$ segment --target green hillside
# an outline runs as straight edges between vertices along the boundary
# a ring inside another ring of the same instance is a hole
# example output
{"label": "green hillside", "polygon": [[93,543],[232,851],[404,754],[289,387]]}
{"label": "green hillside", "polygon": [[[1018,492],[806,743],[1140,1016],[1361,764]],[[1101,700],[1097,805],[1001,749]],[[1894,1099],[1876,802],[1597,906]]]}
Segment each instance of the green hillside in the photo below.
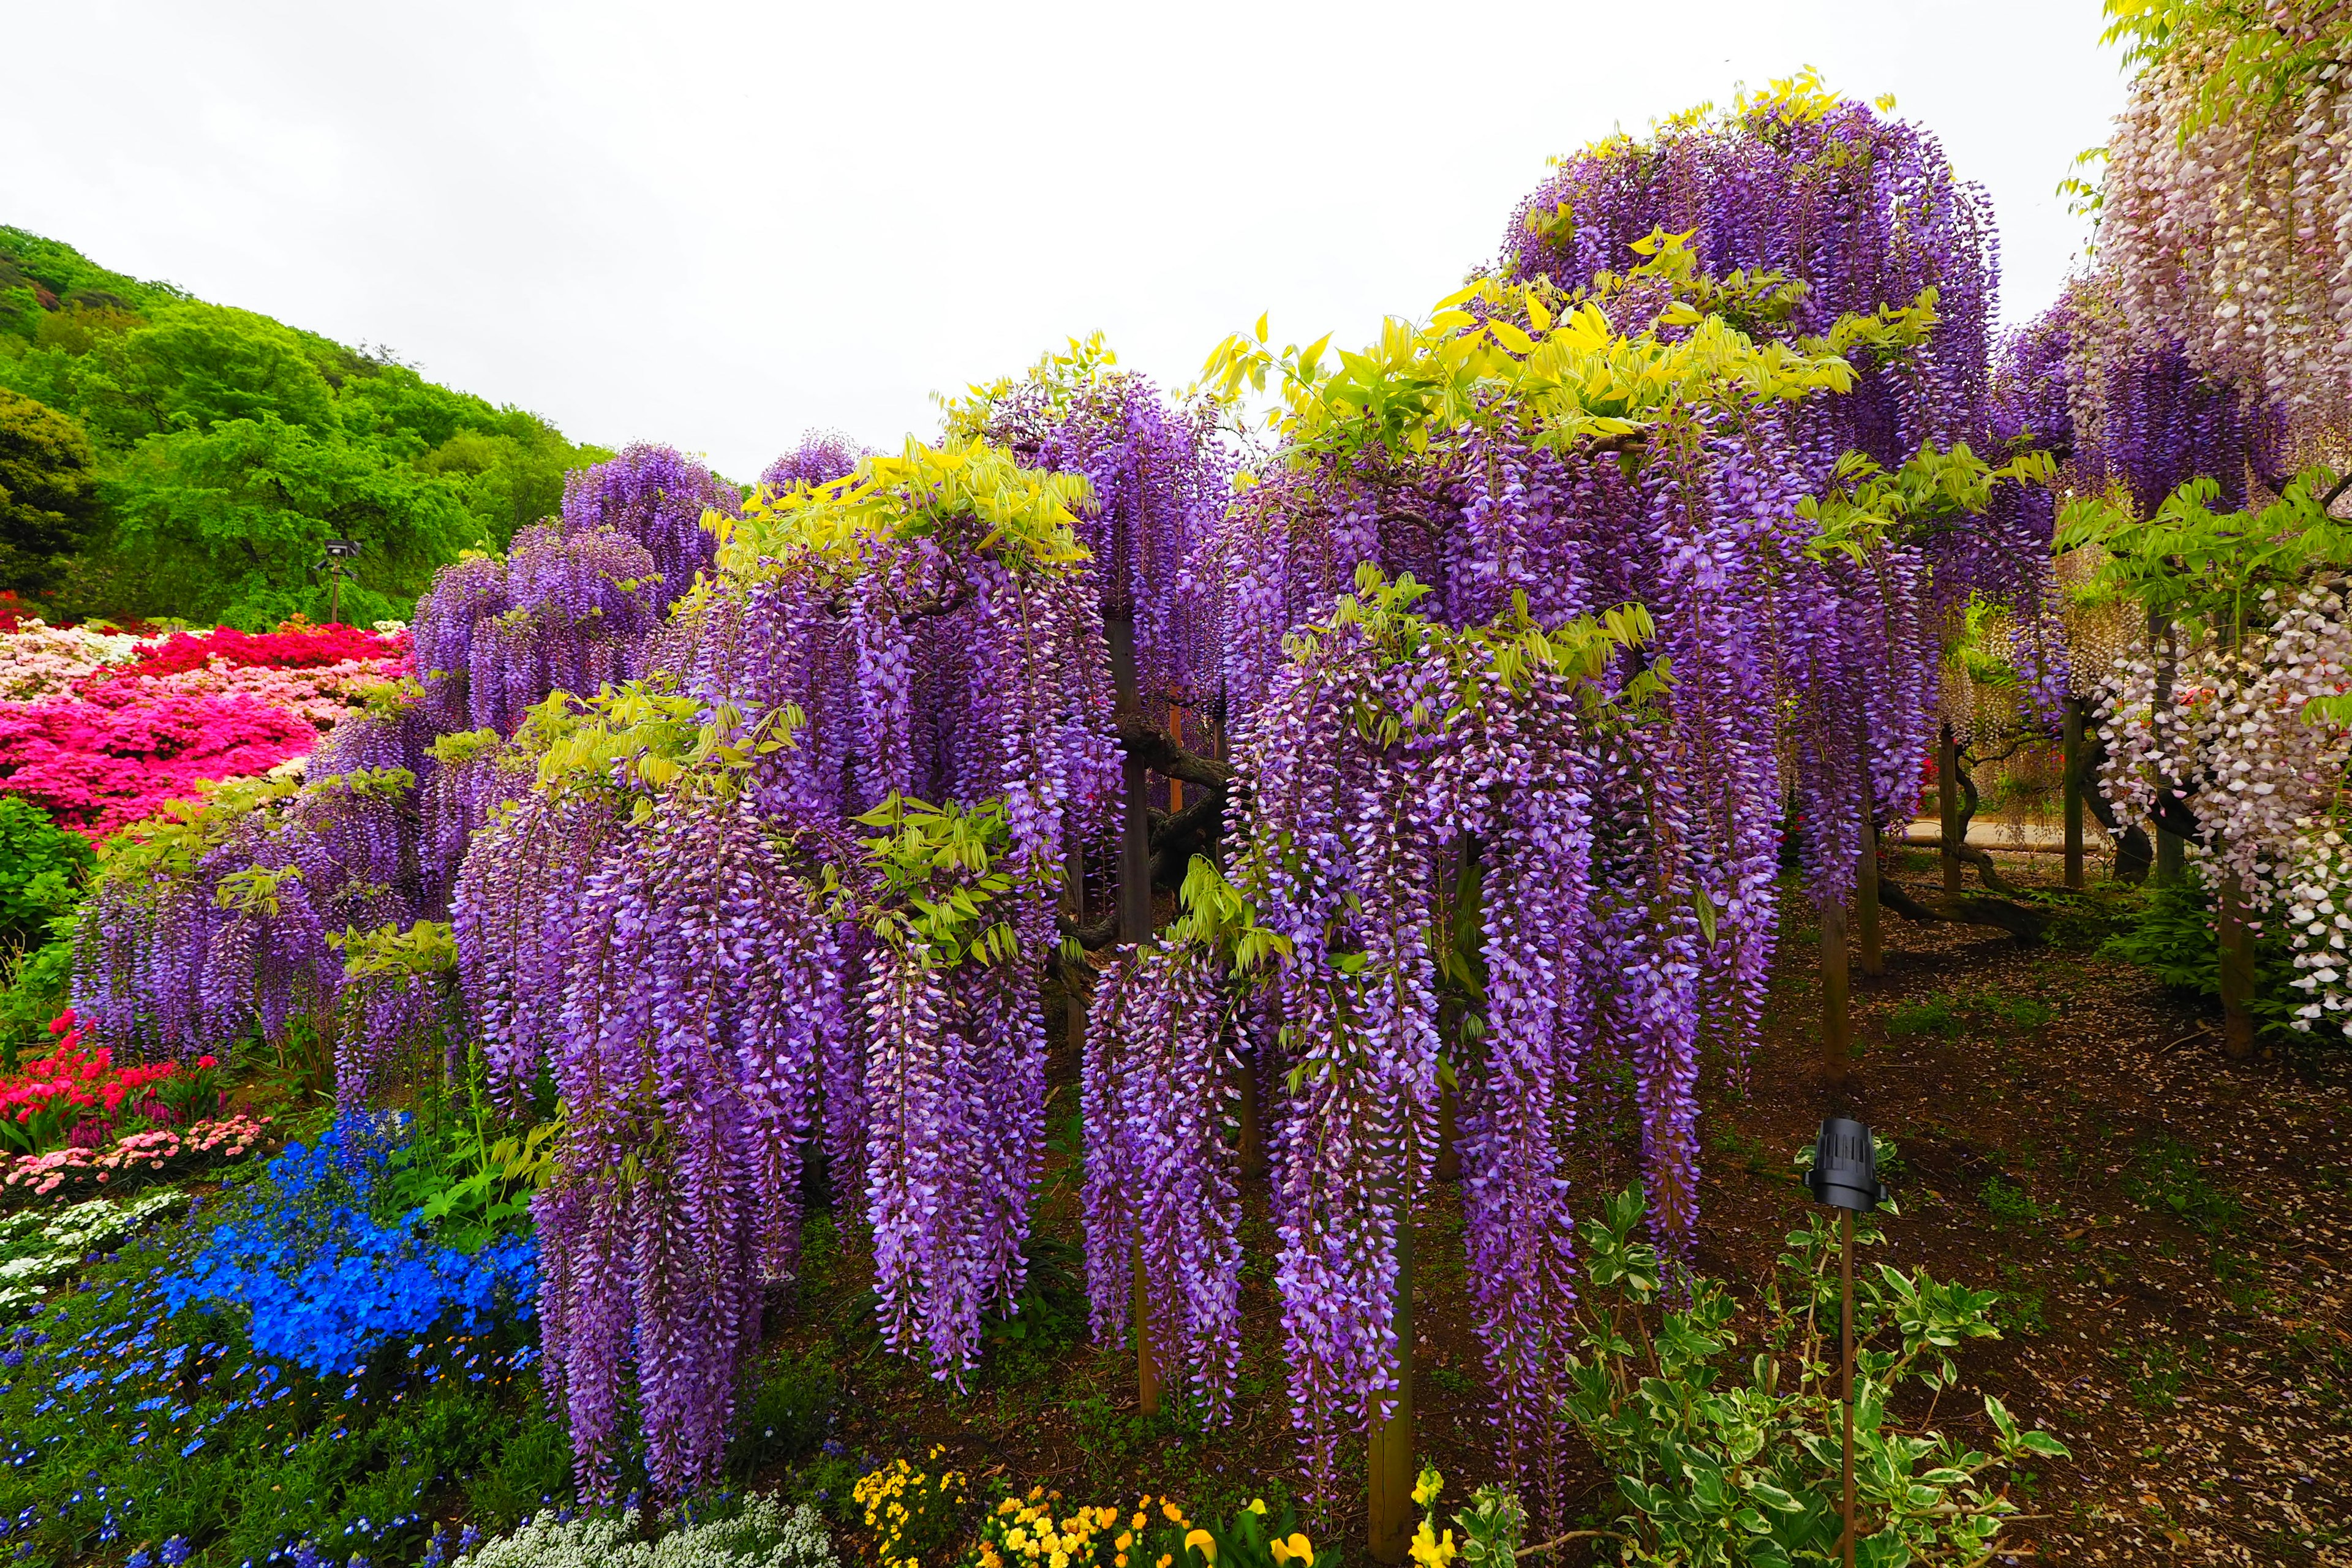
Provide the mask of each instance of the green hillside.
{"label": "green hillside", "polygon": [[110,272],[66,244],[0,225],[0,585],[58,615],[114,617],[171,616],[261,628],[297,612],[321,618],[327,596],[310,574],[329,537],[360,541],[357,584],[343,590],[342,616],[353,622],[404,615],[436,567],[471,545],[503,546],[518,527],[557,510],[566,469],[609,454],[572,444],[539,416],[444,387],[394,362],[251,312],[197,300],[175,287]]}

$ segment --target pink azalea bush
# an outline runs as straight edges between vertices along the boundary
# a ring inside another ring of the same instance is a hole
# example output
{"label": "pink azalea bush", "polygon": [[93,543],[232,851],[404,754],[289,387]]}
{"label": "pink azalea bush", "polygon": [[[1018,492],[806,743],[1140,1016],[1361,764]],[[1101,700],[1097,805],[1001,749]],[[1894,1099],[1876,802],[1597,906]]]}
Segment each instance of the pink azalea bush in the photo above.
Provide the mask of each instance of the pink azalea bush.
{"label": "pink azalea bush", "polygon": [[167,800],[193,796],[198,782],[258,773],[310,750],[320,732],[310,721],[245,695],[206,696],[148,690],[143,681],[98,686],[80,697],[41,703],[0,703],[0,787],[26,796],[47,810],[58,824],[98,840],[159,811]]}
{"label": "pink azalea bush", "polygon": [[310,752],[320,732],[363,702],[367,688],[410,672],[407,629],[388,623],[373,630],[293,622],[258,636],[227,628],[146,637],[49,626],[36,618],[18,617],[0,631],[0,790],[23,795],[46,809],[58,825],[97,840],[156,813],[171,799],[191,797],[200,783],[263,773]]}
{"label": "pink azalea bush", "polygon": [[0,1204],[67,1200],[151,1181],[165,1180],[188,1171],[243,1158],[259,1145],[272,1120],[240,1113],[181,1129],[159,1128],[130,1133],[107,1150],[73,1146],[0,1162]]}
{"label": "pink azalea bush", "polygon": [[52,626],[37,618],[28,618],[0,638],[0,700],[36,701],[70,695],[83,680],[108,668],[125,665],[138,657],[142,640],[130,634],[96,632],[86,628]]}
{"label": "pink azalea bush", "polygon": [[319,667],[286,669],[265,666],[236,666],[217,659],[207,665],[144,679],[142,684],[154,689],[189,695],[246,696],[285,712],[299,715],[322,731],[362,701],[364,689],[385,681],[388,673],[383,660],[351,659]]}

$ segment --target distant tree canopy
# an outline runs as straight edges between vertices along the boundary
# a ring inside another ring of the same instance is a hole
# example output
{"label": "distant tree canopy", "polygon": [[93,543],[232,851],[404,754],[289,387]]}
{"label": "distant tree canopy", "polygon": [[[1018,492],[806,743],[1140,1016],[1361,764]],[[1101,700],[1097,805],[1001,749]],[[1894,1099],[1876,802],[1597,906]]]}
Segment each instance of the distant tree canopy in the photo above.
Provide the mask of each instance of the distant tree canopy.
{"label": "distant tree canopy", "polygon": [[100,521],[93,452],[89,439],[70,419],[37,401],[0,386],[0,585],[35,591],[56,586],[71,554],[82,547]]}
{"label": "distant tree canopy", "polygon": [[328,595],[311,573],[330,537],[360,541],[356,582],[342,591],[346,620],[404,616],[436,566],[470,546],[504,547],[518,528],[559,510],[565,471],[611,454],[571,443],[540,416],[435,384],[396,361],[99,268],[68,246],[0,226],[0,585],[73,616],[179,616],[258,629],[296,612],[322,616]]}

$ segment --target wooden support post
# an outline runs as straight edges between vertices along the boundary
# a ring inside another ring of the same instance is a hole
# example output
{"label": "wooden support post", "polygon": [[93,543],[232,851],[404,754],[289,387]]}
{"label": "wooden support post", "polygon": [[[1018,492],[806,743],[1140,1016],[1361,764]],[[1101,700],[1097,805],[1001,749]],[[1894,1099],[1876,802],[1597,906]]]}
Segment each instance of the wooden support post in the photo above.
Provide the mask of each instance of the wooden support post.
{"label": "wooden support post", "polygon": [[1133,1276],[1132,1325],[1136,1352],[1139,1413],[1146,1416],[1157,1415],[1161,1406],[1161,1389],[1151,1337],[1150,1305],[1139,1241],[1131,1247]]}
{"label": "wooden support post", "polygon": [[2155,879],[2158,885],[2172,886],[2179,884],[2185,877],[2185,839],[2158,826],[2156,829],[2157,848]]}
{"label": "wooden support post", "polygon": [[1822,1037],[1826,1082],[1832,1088],[1843,1088],[1849,1078],[1851,1056],[1848,956],[1845,911],[1842,904],[1832,902],[1822,910],[1821,917],[1821,969],[1822,997]]}
{"label": "wooden support post", "polygon": [[2065,701],[2063,730],[2064,886],[2071,890],[2080,890],[2085,887],[2084,858],[2084,732],[2083,703],[2071,696]]}
{"label": "wooden support post", "polygon": [[1238,1158],[1242,1181],[1261,1181],[1265,1174],[1259,1069],[1255,1052],[1244,1049],[1239,1056],[1238,1093]]}
{"label": "wooden support post", "polygon": [[[1170,737],[1181,748],[1183,744],[1182,711],[1180,706],[1171,701],[1168,706],[1168,723]],[[1170,798],[1170,811],[1171,816],[1183,810],[1183,784],[1181,780],[1171,778],[1169,782]]]}
{"label": "wooden support post", "polygon": [[[1147,940],[1153,926],[1146,765],[1139,756],[1122,755],[1122,813],[1118,885],[1119,942],[1132,944]],[[1140,701],[1131,611],[1106,612],[1105,626],[1118,710],[1124,714],[1140,714]]]}
{"label": "wooden support post", "polygon": [[1405,1563],[1414,1527],[1412,1491],[1416,1479],[1412,1394],[1414,1347],[1412,1311],[1412,1235],[1410,1202],[1397,1218],[1398,1285],[1391,1325],[1397,1346],[1397,1391],[1394,1406],[1388,1419],[1374,1424],[1368,1441],[1369,1543],[1371,1558],[1384,1565]]}
{"label": "wooden support post", "polygon": [[1859,966],[1864,976],[1882,976],[1885,971],[1880,928],[1878,888],[1878,851],[1874,815],[1874,798],[1866,740],[1861,749],[1859,852],[1856,868],[1855,921],[1859,948]]}
{"label": "wooden support post", "polygon": [[1940,855],[1943,887],[1945,893],[1958,896],[1963,889],[1963,866],[1960,857],[1959,796],[1958,776],[1959,763],[1957,739],[1948,723],[1941,729],[1937,770],[1941,847]]}
{"label": "wooden support post", "polygon": [[2254,988],[2254,944],[2243,891],[2238,876],[2232,873],[2221,878],[2216,897],[2216,924],[2219,951],[2220,987],[2224,1012],[2223,1044],[2226,1056],[2236,1060],[2252,1057],[2255,1048],[2254,1028],[2249,1007]]}

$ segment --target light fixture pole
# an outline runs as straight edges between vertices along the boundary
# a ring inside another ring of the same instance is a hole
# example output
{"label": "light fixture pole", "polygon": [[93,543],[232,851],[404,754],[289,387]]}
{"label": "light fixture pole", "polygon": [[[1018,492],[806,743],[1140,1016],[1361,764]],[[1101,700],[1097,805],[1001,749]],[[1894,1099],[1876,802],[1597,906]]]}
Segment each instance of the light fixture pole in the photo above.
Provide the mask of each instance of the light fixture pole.
{"label": "light fixture pole", "polygon": [[1843,1528],[1842,1555],[1845,1568],[1853,1568],[1855,1550],[1855,1487],[1853,1470],[1853,1224],[1855,1212],[1869,1213],[1887,1195],[1876,1177],[1874,1141],[1867,1125],[1846,1118],[1825,1118],[1819,1131],[1812,1166],[1804,1178],[1817,1201],[1840,1209],[1842,1296],[1843,1509]]}

